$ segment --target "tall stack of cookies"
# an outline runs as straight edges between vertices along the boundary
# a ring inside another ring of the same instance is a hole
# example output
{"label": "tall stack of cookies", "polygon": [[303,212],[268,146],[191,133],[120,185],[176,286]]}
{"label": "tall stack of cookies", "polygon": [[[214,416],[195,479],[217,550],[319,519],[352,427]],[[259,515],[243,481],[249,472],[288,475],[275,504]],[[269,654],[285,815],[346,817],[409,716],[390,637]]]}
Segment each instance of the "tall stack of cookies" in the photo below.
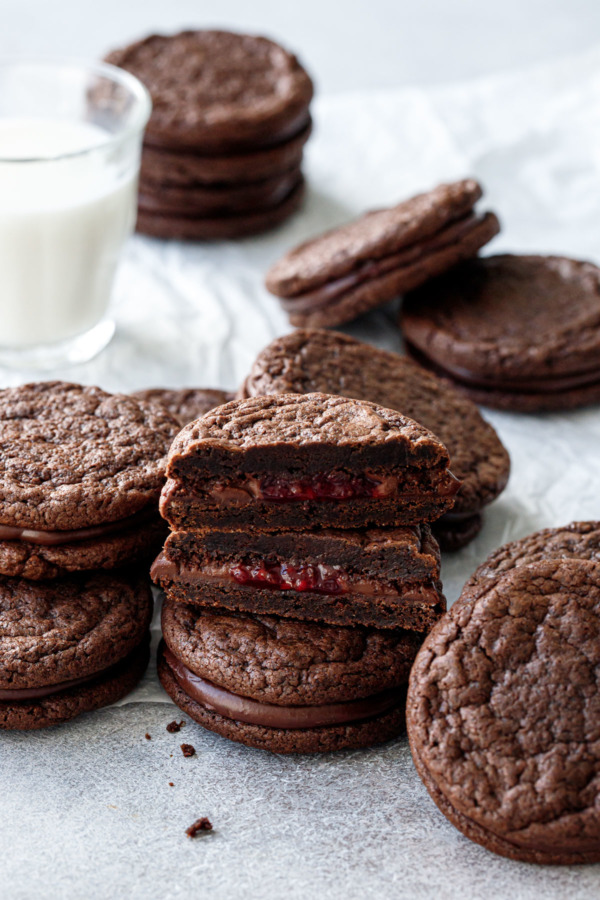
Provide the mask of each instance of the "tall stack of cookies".
{"label": "tall stack of cookies", "polygon": [[148,663],[152,599],[145,562],[164,538],[164,528],[156,505],[162,484],[167,450],[179,427],[173,418],[159,407],[95,388],[60,382],[44,382],[0,391],[0,632],[0,729],[36,729],[65,722],[79,714],[114,702],[129,692],[141,677]]}
{"label": "tall stack of cookies", "polygon": [[446,609],[441,589],[439,548],[428,525],[452,507],[459,483],[448,469],[448,452],[434,435],[400,413],[363,401],[316,393],[256,397],[230,402],[182,429],[171,448],[160,508],[172,531],[152,570],[153,579],[166,591],[162,622],[164,642],[159,653],[159,677],[169,696],[192,718],[210,730],[250,746],[278,752],[310,752],[369,746],[402,733],[408,671],[424,638]]}
{"label": "tall stack of cookies", "polygon": [[309,106],[313,93],[312,81],[295,56],[268,39],[222,31],[186,31],[173,36],[154,35],[108,55],[107,61],[133,73],[148,87],[154,108],[146,132],[143,150],[137,230],[156,237],[204,240],[235,238],[258,233],[278,225],[300,206],[304,185],[301,167],[303,148],[311,129]]}

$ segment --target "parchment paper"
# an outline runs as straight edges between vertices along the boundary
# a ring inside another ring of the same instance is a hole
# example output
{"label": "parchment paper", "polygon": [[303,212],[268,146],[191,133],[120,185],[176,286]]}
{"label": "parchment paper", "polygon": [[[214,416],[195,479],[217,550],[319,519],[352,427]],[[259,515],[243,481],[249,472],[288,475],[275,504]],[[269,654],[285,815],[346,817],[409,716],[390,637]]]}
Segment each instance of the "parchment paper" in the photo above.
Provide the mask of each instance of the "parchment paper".
{"label": "parchment paper", "polygon": [[[140,897],[381,898],[597,898],[600,894],[600,867],[554,869],[511,863],[467,842],[437,811],[417,778],[404,739],[374,750],[308,758],[280,758],[234,745],[189,723],[179,735],[166,734],[165,725],[179,713],[164,696],[152,671],[124,705],[86,716],[71,725],[37,734],[0,735],[0,898]],[[51,374],[116,390],[185,385],[237,387],[260,348],[290,326],[261,283],[265,269],[289,246],[374,206],[390,204],[445,179],[474,175],[486,186],[485,206],[500,214],[504,230],[485,252],[532,251],[564,253],[600,262],[600,48],[576,59],[471,84],[319,97],[315,105],[315,131],[306,156],[310,190],[303,211],[276,233],[243,242],[196,246],[133,238],[117,281],[115,309],[119,332],[108,350],[90,364]],[[527,416],[486,412],[511,453],[513,468],[508,489],[487,512],[484,531],[467,549],[444,559],[443,578],[448,599],[453,602],[470,572],[495,546],[540,528],[600,516],[600,410],[590,409],[563,414]],[[393,305],[347,327],[348,333],[390,349],[401,350]],[[216,831],[193,842],[185,837],[184,828],[200,815],[209,815]],[[185,760],[178,747],[182,740],[194,744],[198,755]],[[18,384],[34,373],[3,374],[3,384]]]}

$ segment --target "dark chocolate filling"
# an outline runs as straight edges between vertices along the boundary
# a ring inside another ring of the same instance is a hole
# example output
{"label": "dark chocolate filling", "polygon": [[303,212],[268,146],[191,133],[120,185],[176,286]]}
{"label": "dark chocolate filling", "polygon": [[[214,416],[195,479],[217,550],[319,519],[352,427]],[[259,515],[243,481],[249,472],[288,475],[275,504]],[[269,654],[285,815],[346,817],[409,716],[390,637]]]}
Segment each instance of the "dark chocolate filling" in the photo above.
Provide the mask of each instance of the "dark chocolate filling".
{"label": "dark chocolate filling", "polygon": [[497,377],[486,377],[446,362],[442,366],[410,342],[406,342],[406,348],[412,358],[441,377],[450,377],[453,381],[461,383],[468,387],[479,388],[483,390],[501,390],[505,392],[519,394],[525,393],[544,394],[570,390],[595,384],[600,382],[600,366],[596,369],[574,373],[550,375],[528,376],[517,379],[504,378],[500,372]]}
{"label": "dark chocolate filling", "polygon": [[468,235],[485,220],[485,216],[471,212],[465,216],[448,224],[433,236],[385,257],[365,261],[348,274],[327,282],[319,287],[292,297],[281,298],[281,304],[287,312],[308,312],[326,305],[361,284],[378,278],[411,265],[433,252],[441,250],[458,242]]}
{"label": "dark chocolate filling", "polygon": [[191,671],[165,645],[164,658],[175,679],[186,695],[207,709],[229,719],[263,727],[291,730],[315,728],[346,724],[375,717],[395,707],[403,700],[405,688],[398,687],[358,700],[318,706],[280,706],[255,700],[235,694],[204,679]]}
{"label": "dark chocolate filling", "polygon": [[153,518],[158,519],[157,509],[152,505],[128,517],[116,521],[79,529],[60,531],[47,531],[0,524],[0,541],[19,541],[46,546],[58,546],[75,542],[80,542],[105,537],[139,526]]}

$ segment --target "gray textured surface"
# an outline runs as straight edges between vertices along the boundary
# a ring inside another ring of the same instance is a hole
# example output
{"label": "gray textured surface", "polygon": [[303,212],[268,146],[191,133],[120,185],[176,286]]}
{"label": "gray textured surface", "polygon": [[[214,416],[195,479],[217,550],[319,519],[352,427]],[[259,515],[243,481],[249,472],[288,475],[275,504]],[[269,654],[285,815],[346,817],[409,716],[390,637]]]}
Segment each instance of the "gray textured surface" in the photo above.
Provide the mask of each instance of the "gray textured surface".
{"label": "gray textured surface", "polygon": [[[438,813],[416,777],[404,740],[376,750],[310,759],[279,758],[233,745],[190,724],[179,736],[164,731],[177,712],[164,698],[151,671],[130,702],[44,734],[0,734],[0,898],[215,897],[372,898],[597,898],[600,893],[600,867],[556,870],[508,863],[467,842]],[[241,380],[259,348],[288,327],[284,315],[262,287],[262,272],[292,243],[374,205],[390,203],[443,179],[473,174],[485,182],[488,204],[499,212],[505,229],[490,249],[557,251],[600,260],[598,241],[600,182],[600,51],[536,71],[454,88],[356,93],[318,101],[316,132],[309,151],[310,192],[304,211],[276,234],[245,242],[198,247],[136,239],[130,245],[118,287],[118,335],[107,351],[90,365],[55,374],[113,389],[192,384],[233,387]],[[450,600],[456,597],[464,580],[493,547],[538,528],[598,516],[600,417],[596,409],[562,415],[528,416],[489,414],[514,458],[510,488],[490,510],[480,537],[461,553],[444,560],[443,576]],[[394,350],[400,347],[391,307],[353,325],[348,331]],[[216,831],[190,842],[184,828],[201,815],[209,815]],[[184,760],[178,746],[184,741],[196,745],[198,756]],[[29,373],[14,373],[3,380],[18,383]]]}

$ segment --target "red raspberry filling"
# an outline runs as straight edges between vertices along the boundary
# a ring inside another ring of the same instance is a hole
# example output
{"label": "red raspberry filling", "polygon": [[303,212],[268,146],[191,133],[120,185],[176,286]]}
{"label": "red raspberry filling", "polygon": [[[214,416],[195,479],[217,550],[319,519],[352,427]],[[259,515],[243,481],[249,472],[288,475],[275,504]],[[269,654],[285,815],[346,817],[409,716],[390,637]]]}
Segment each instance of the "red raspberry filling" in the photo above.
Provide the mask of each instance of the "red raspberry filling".
{"label": "red raspberry filling", "polygon": [[349,589],[348,583],[344,573],[338,572],[331,567],[320,565],[303,565],[293,566],[287,563],[270,565],[261,562],[253,564],[237,564],[231,567],[231,575],[236,582],[242,585],[250,585],[285,590],[310,591],[326,594],[340,594],[347,593]]}
{"label": "red raspberry filling", "polygon": [[295,500],[345,500],[355,498],[371,498],[384,496],[392,491],[386,491],[382,481],[370,476],[365,473],[356,475],[341,471],[335,471],[328,474],[319,474],[295,479],[284,475],[274,475],[261,478],[259,488],[263,499],[284,501]]}

